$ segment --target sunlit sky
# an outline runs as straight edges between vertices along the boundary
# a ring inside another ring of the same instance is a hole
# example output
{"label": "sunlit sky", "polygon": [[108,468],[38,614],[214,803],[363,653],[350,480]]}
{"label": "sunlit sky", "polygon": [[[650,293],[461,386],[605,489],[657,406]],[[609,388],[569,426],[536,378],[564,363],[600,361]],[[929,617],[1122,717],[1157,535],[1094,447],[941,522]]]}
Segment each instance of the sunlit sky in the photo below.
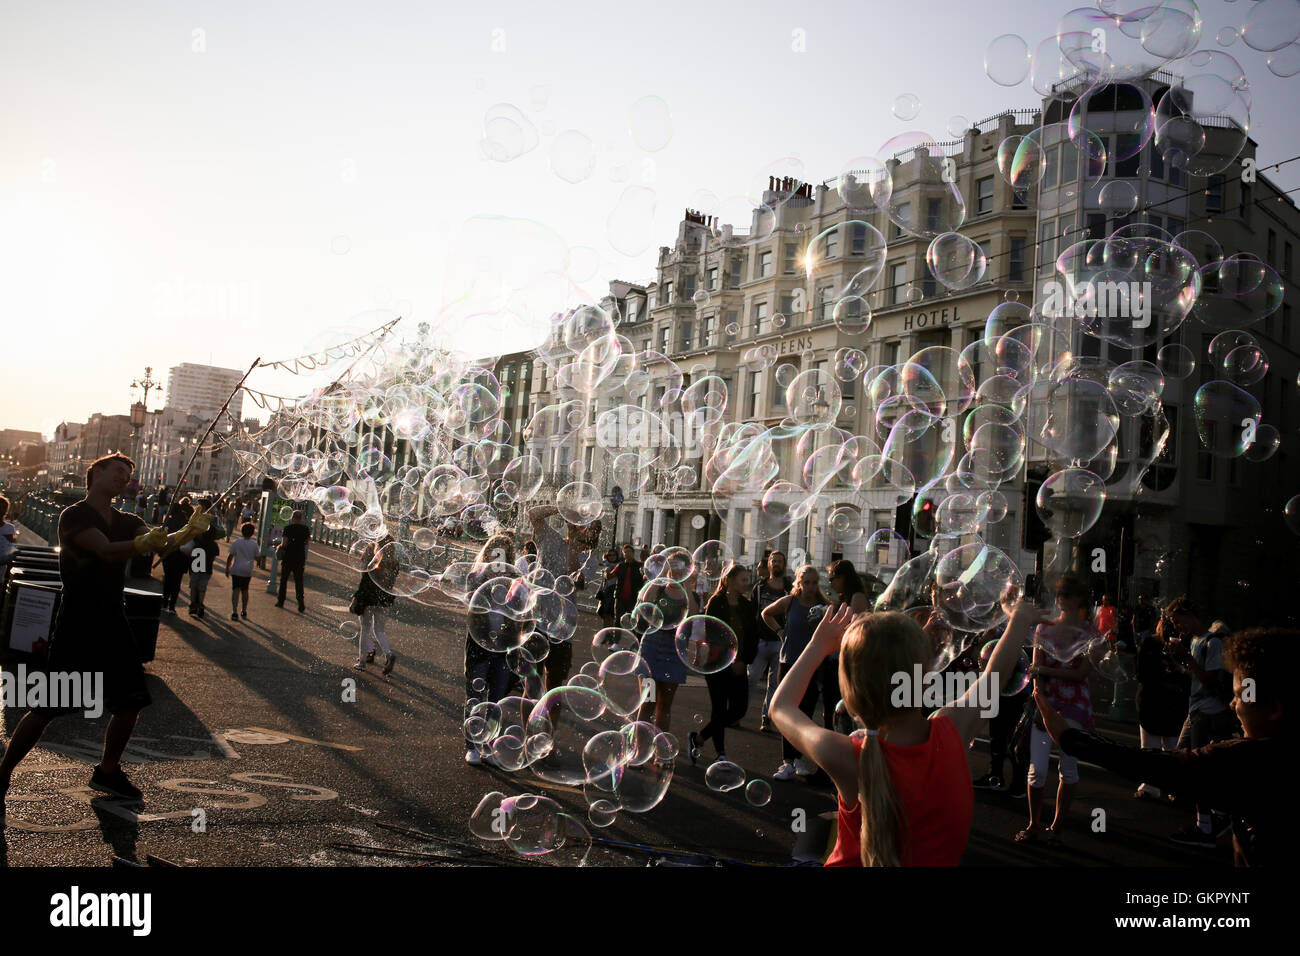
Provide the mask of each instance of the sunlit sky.
{"label": "sunlit sky", "polygon": [[[953,115],[973,120],[1040,102],[1031,86],[999,87],[984,74],[984,47],[998,34],[1017,33],[1033,46],[1056,30],[1070,3],[928,0],[911,3],[662,3],[633,9],[595,2],[442,4],[437,3],[169,2],[9,4],[0,13],[0,298],[8,374],[0,399],[0,426],[52,431],[59,421],[128,411],[132,379],[185,361],[239,368],[323,348],[401,313],[403,333],[428,320],[446,343],[480,356],[532,345],[527,327],[510,336],[457,312],[467,271],[495,268],[514,256],[562,259],[579,291],[598,296],[611,278],[651,278],[658,245],[672,244],[683,209],[715,195],[759,194],[771,169],[801,163],[806,179],[821,183],[901,132],[919,128],[944,141]],[[1201,47],[1237,56],[1252,82],[1252,130],[1262,165],[1300,153],[1294,103],[1300,80],[1274,77],[1257,50],[1215,42],[1221,27],[1241,24],[1254,3],[1204,3]],[[495,104],[513,104],[536,129],[537,147],[506,163],[483,156],[485,117]],[[654,219],[644,252],[611,240],[607,217],[632,185],[654,190]],[[596,163],[588,179],[567,183],[550,166],[557,135],[570,129],[590,138]],[[644,97],[660,97],[671,116],[671,139],[654,151],[631,107]],[[266,370],[250,381],[266,391],[296,395],[305,383]],[[890,109],[903,92],[920,98],[920,114],[904,123]],[[1272,176],[1284,189],[1300,185],[1299,162]]]}

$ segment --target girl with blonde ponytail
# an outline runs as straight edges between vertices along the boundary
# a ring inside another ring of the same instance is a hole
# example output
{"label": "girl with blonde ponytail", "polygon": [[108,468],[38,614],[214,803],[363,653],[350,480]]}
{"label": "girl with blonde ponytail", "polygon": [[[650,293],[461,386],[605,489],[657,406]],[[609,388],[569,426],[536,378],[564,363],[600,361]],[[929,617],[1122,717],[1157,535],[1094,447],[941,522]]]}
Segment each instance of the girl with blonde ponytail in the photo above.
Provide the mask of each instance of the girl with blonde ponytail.
{"label": "girl with blonde ponytail", "polygon": [[[809,643],[776,692],[769,712],[781,733],[832,777],[838,792],[838,839],[826,866],[957,866],[965,849],[973,815],[973,793],[965,750],[982,721],[980,701],[1000,699],[996,688],[1012,674],[1025,637],[1043,613],[1024,603],[1005,607],[1010,620],[979,681],[959,700],[931,714],[919,702],[923,688],[913,686],[929,667],[933,657],[931,640],[915,620],[899,612],[855,615],[850,605],[823,619]],[[847,737],[818,725],[797,706],[814,674],[829,655],[840,653],[839,682],[846,708],[869,729]]]}

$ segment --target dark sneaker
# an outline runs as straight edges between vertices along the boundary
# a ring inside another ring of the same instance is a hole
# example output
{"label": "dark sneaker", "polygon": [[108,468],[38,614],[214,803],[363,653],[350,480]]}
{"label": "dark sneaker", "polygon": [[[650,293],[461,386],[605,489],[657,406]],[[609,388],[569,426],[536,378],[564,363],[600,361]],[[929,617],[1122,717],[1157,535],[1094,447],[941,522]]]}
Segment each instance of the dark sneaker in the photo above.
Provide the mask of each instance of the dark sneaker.
{"label": "dark sneaker", "polygon": [[382,670],[382,674],[385,675],[391,674],[394,668],[398,656],[394,653],[391,653],[387,655],[384,666]]}
{"label": "dark sneaker", "polygon": [[233,613],[232,611],[231,619],[235,621],[239,621],[239,617],[238,613]]}
{"label": "dark sneaker", "polygon": [[247,619],[248,615],[246,611],[241,612],[241,616],[243,619]]}
{"label": "dark sneaker", "polygon": [[1204,832],[1198,827],[1194,825],[1170,835],[1171,841],[1181,845],[1209,849],[1215,849],[1217,841],[1213,833]]}
{"label": "dark sneaker", "polygon": [[985,775],[973,781],[972,786],[976,789],[985,790],[1000,791],[1004,789],[1002,781],[998,776],[991,774],[985,774]]}
{"label": "dark sneaker", "polygon": [[275,604],[275,607],[279,608],[283,608],[284,606],[283,600]]}
{"label": "dark sneaker", "polygon": [[120,768],[112,774],[106,773],[97,765],[88,784],[92,789],[132,801],[140,801],[142,797],[142,792],[130,782],[124,773]]}
{"label": "dark sneaker", "polygon": [[301,604],[300,604],[298,608],[298,611],[301,615],[301,613],[305,613],[305,605]]}

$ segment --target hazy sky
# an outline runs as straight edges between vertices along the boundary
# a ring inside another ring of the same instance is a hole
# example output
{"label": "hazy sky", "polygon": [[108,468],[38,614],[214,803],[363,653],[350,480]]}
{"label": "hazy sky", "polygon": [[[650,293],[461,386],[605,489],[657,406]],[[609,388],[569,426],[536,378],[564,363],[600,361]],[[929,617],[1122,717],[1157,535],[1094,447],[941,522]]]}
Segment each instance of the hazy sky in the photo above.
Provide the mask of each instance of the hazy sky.
{"label": "hazy sky", "polygon": [[[470,353],[500,352],[529,345],[524,329],[511,340],[486,323],[467,321],[455,304],[470,277],[507,277],[559,263],[582,291],[599,296],[609,278],[649,279],[660,244],[672,244],[684,206],[761,191],[769,171],[801,168],[808,181],[827,180],[898,133],[920,128],[945,141],[951,116],[977,120],[1007,108],[1039,105],[1031,86],[998,87],[983,72],[984,47],[998,34],[1019,33],[1033,46],[1053,33],[1070,3],[937,0],[897,3],[664,2],[634,9],[594,2],[441,4],[385,2],[138,2],[127,4],[54,1],[6,6],[0,16],[0,303],[9,372],[0,400],[0,425],[51,431],[60,420],[127,411],[132,378],[186,361],[234,367],[322,348],[401,312],[408,335],[424,319]],[[1279,80],[1241,40],[1224,49],[1215,41],[1221,27],[1240,24],[1254,3],[1204,3],[1202,49],[1226,50],[1242,61],[1253,92],[1252,130],[1262,163],[1300,153],[1294,102],[1300,79]],[[485,122],[496,104],[512,104],[523,118],[486,123],[498,150],[529,145],[514,131],[532,125],[537,146],[505,163],[483,157]],[[629,188],[653,190],[654,214],[636,206],[610,217]],[[262,372],[251,383],[266,390],[294,393],[305,383]],[[661,114],[631,111],[645,96],[663,99],[672,125],[666,146]],[[902,123],[890,107],[903,92],[920,98],[920,115]],[[1287,189],[1300,184],[1299,162],[1273,177]],[[584,171],[586,136],[595,162],[588,178],[570,183]]]}

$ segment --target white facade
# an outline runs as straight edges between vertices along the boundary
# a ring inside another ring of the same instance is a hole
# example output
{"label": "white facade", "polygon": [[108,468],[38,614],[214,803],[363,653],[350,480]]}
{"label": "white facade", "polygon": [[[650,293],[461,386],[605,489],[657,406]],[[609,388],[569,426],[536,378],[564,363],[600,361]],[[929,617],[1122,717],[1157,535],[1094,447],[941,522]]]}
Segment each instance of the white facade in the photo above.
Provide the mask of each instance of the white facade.
{"label": "white facade", "polygon": [[[180,409],[210,421],[218,412],[243,376],[244,371],[189,363],[184,363],[169,370],[165,405],[170,408]],[[229,412],[236,421],[240,419],[243,395],[241,390],[230,402]]]}

